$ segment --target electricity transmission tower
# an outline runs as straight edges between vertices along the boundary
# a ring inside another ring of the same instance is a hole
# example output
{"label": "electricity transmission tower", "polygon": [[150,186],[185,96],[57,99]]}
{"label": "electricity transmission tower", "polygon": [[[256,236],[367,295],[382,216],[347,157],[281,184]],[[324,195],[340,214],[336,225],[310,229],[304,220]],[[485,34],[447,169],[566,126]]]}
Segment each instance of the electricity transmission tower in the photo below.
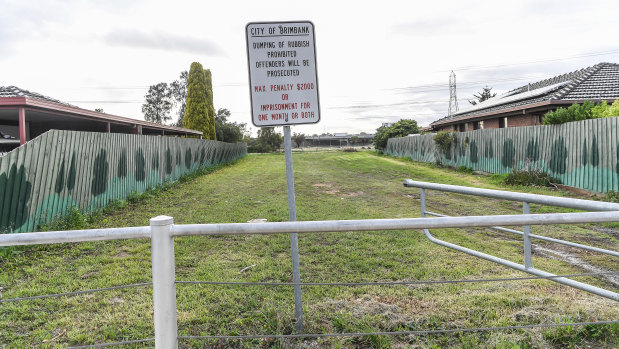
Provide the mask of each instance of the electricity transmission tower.
{"label": "electricity transmission tower", "polygon": [[452,70],[451,72],[449,81],[450,89],[450,99],[448,113],[448,117],[452,117],[454,113],[458,112],[458,105],[456,93],[456,78],[455,74]]}

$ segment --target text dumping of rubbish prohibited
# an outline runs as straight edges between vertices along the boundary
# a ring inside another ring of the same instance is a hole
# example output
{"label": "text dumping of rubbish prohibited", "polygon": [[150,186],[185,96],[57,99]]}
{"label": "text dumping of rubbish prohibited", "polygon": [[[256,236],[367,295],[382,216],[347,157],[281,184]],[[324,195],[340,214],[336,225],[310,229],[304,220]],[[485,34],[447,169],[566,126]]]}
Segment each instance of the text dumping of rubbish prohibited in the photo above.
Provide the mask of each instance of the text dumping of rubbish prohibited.
{"label": "text dumping of rubbish prohibited", "polygon": [[320,119],[313,22],[305,21],[297,22],[272,22],[250,23],[246,26],[246,31],[252,116],[252,121],[254,125],[259,127],[317,123]]}

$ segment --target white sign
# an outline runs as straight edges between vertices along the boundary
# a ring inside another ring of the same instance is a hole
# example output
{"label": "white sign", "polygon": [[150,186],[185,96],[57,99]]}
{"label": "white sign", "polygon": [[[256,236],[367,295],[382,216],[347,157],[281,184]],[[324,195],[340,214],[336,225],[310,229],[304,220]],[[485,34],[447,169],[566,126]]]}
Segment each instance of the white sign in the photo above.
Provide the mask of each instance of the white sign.
{"label": "white sign", "polygon": [[320,119],[313,22],[305,21],[298,22],[273,22],[249,23],[246,28],[250,89],[252,112],[252,123],[258,127],[317,123]]}

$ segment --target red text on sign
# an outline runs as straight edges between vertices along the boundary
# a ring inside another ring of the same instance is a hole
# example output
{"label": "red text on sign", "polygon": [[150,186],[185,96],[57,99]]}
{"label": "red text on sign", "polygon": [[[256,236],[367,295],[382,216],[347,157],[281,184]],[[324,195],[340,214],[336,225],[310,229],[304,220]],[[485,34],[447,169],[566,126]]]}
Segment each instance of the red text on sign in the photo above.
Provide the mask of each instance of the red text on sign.
{"label": "red text on sign", "polygon": [[310,90],[314,89],[314,83],[299,83],[301,84],[297,84],[297,90]]}

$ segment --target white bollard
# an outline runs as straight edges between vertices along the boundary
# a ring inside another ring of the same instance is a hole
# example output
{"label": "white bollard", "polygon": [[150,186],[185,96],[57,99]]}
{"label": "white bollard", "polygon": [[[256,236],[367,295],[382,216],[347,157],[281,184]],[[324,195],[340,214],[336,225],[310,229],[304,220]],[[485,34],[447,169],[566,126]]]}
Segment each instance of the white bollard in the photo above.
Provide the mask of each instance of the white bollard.
{"label": "white bollard", "polygon": [[174,349],[178,347],[177,334],[177,320],[176,297],[175,276],[174,243],[171,233],[171,228],[173,225],[173,218],[166,216],[158,216],[150,220],[151,232],[151,246],[152,268],[155,343],[156,348]]}

